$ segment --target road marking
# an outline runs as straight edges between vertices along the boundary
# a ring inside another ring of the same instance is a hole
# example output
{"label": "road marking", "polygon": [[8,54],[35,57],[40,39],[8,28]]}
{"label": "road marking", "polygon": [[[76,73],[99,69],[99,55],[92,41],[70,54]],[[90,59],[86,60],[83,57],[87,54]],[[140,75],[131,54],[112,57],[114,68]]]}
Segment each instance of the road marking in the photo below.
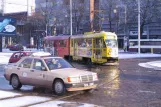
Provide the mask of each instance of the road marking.
{"label": "road marking", "polygon": [[151,71],[146,71],[149,72],[153,72]]}
{"label": "road marking", "polygon": [[151,91],[138,90],[139,93],[150,93],[155,94],[157,92]]}

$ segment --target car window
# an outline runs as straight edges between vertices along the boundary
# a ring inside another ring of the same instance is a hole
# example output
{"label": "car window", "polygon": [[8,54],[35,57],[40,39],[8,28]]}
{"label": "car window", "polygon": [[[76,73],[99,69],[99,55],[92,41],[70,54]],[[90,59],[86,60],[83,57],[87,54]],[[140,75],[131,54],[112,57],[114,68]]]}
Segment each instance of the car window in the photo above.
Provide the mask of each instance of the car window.
{"label": "car window", "polygon": [[45,71],[41,68],[45,68],[45,67],[42,61],[43,60],[38,59],[34,59],[32,70],[33,69],[41,71]]}
{"label": "car window", "polygon": [[26,55],[24,53],[20,53],[20,57],[22,57]]}
{"label": "car window", "polygon": [[28,59],[24,59],[19,65],[19,67],[28,68],[32,67],[31,66],[32,60],[31,58],[26,58]]}
{"label": "car window", "polygon": [[73,66],[65,60],[62,58],[47,58],[49,59],[44,59],[44,60],[47,65],[50,71],[51,70],[58,69],[69,68],[73,68]]}
{"label": "car window", "polygon": [[13,58],[19,58],[20,57],[20,53],[15,53],[13,56]]}

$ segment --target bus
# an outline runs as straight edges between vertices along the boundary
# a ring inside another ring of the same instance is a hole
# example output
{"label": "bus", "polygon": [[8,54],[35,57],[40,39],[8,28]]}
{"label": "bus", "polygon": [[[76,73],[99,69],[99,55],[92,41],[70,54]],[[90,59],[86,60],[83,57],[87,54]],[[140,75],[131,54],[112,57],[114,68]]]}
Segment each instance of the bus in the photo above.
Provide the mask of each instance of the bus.
{"label": "bus", "polygon": [[117,65],[118,63],[118,50],[117,35],[114,33],[110,32],[106,32],[102,31],[103,32],[95,33],[87,33],[83,35],[64,36],[53,36],[45,37],[44,39],[45,47],[50,49],[53,47],[56,49],[58,54],[57,55],[65,58],[69,60],[82,61],[89,65],[92,65],[93,63],[100,64],[113,65]]}
{"label": "bus", "polygon": [[[140,39],[140,52],[143,53],[157,53],[158,54],[159,53],[160,55],[161,51],[161,39]],[[138,39],[130,39],[129,42],[130,42],[129,51],[134,52],[138,52]]]}

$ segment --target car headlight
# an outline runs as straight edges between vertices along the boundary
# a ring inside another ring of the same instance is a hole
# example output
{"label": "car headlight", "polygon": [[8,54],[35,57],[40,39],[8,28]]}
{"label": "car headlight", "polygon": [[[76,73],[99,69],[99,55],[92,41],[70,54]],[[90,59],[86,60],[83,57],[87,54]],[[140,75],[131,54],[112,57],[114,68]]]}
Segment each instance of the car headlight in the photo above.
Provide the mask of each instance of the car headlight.
{"label": "car headlight", "polygon": [[81,82],[79,77],[69,77],[67,78],[68,82],[75,83],[80,83]]}
{"label": "car headlight", "polygon": [[93,81],[97,81],[98,79],[97,73],[93,73],[92,76],[93,74]]}

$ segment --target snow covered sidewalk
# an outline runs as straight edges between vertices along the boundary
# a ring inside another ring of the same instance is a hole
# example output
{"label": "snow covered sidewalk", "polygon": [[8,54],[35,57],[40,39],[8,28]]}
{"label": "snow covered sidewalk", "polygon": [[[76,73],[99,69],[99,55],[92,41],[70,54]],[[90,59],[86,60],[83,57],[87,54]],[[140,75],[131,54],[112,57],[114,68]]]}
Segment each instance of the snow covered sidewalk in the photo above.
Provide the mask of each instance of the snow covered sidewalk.
{"label": "snow covered sidewalk", "polygon": [[56,99],[49,97],[33,96],[28,96],[30,95],[23,96],[25,95],[14,92],[4,91],[0,90],[0,107],[18,107],[22,106],[35,107],[100,107],[102,106],[98,106],[93,104],[82,103],[74,102],[58,101]]}

